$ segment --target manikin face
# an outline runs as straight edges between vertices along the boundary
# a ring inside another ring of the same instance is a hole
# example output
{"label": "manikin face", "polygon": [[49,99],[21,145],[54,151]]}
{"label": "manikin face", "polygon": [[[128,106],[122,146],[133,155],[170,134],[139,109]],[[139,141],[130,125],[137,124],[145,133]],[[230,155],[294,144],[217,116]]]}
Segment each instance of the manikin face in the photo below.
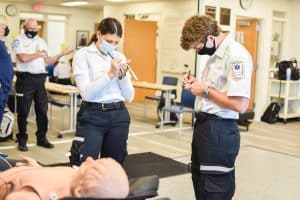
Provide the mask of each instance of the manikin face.
{"label": "manikin face", "polygon": [[[125,172],[119,163],[110,158],[105,158],[94,160],[88,157],[85,162],[81,164],[71,184],[71,193],[76,197],[93,197],[97,198],[101,197],[110,198],[123,198],[127,196],[129,189],[129,185],[127,176]],[[118,190],[114,189],[118,187]]]}

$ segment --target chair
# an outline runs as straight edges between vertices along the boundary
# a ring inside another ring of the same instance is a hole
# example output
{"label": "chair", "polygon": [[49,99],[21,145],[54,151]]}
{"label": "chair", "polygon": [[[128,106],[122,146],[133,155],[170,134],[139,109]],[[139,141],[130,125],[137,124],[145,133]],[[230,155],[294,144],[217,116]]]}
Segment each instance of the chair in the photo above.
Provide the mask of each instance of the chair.
{"label": "chair", "polygon": [[[172,85],[177,86],[178,80],[178,78],[177,77],[165,76],[164,75],[162,82],[162,84],[167,85]],[[163,96],[164,94],[164,90],[163,92],[162,90],[161,95],[149,96],[145,96],[145,100],[147,99],[149,100],[153,100],[157,102],[161,101],[160,100]],[[177,94],[176,90],[174,90],[170,93],[174,95],[174,98],[172,99],[176,99],[177,98]],[[146,111],[146,101],[144,101],[144,117],[145,119]]]}
{"label": "chair", "polygon": [[[63,131],[64,127],[64,108],[69,107],[70,107],[70,102],[68,101],[66,101],[54,98],[51,94],[48,94],[48,101],[50,104],[50,121],[49,126],[50,124],[50,129],[52,129],[52,124],[53,116],[52,118],[53,114],[51,113],[53,113],[52,109],[53,109],[52,107],[53,105],[58,107],[61,108],[61,131]],[[58,134],[58,138],[62,138],[62,135],[60,134]]]}
{"label": "chair", "polygon": [[179,120],[179,135],[183,134],[182,133],[182,129],[183,113],[192,113],[193,117],[192,122],[192,126],[194,122],[194,113],[196,113],[196,111],[194,108],[195,97],[189,90],[183,89],[181,95],[181,102],[178,104],[180,105],[167,107],[166,106],[162,108],[161,119],[161,131],[163,128],[163,118],[164,112],[176,113],[177,116],[178,114]]}

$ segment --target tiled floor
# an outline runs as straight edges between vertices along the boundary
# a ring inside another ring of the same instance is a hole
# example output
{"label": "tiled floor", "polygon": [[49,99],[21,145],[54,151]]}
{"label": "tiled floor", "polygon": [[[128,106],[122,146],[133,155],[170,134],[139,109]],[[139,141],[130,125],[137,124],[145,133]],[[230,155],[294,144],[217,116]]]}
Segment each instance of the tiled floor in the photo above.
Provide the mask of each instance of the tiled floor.
{"label": "tiled floor", "polygon": [[[234,199],[239,200],[300,200],[300,194],[299,186],[300,178],[300,173],[298,173],[300,166],[300,121],[295,121],[285,125],[281,123],[271,125],[259,122],[251,124],[249,132],[241,131],[241,149],[237,161],[237,184],[236,193]],[[177,127],[166,126],[163,132],[155,128],[155,105],[151,104],[147,106],[146,118],[143,117],[143,108],[142,104],[129,104],[128,106],[131,116],[132,121],[128,143],[128,150],[129,154],[150,151],[185,163],[189,161],[190,153],[190,144],[192,136],[192,128],[190,124],[184,124],[183,136],[179,136]],[[57,139],[57,130],[49,130],[48,135],[49,140],[56,144],[54,150],[48,150],[35,146],[35,124],[32,117],[27,131],[30,133],[29,142],[30,146],[29,151],[24,153],[16,150],[16,144],[12,141],[8,141],[0,144],[0,152],[8,154],[12,158],[20,158],[25,155],[30,156],[45,164],[50,163],[66,162],[68,160],[65,154],[69,149],[73,134],[67,134],[61,139]],[[188,174],[161,179],[159,192],[161,197],[168,197],[174,200],[189,200],[194,198],[190,174]],[[60,111],[55,109],[54,127],[60,128]],[[185,120],[187,122],[191,121],[190,116],[188,114]],[[15,124],[14,132],[18,132]]]}

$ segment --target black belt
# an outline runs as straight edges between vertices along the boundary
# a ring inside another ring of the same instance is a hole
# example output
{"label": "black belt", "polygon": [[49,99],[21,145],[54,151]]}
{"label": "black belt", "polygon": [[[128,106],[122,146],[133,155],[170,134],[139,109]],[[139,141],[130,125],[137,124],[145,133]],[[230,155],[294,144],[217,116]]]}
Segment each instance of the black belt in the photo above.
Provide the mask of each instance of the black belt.
{"label": "black belt", "polygon": [[19,78],[23,78],[30,77],[37,78],[46,77],[47,73],[31,74],[33,73],[25,72],[16,72],[16,76]]}
{"label": "black belt", "polygon": [[94,107],[101,110],[112,110],[121,109],[125,108],[125,103],[123,101],[119,102],[106,103],[102,103],[90,102],[83,101],[82,105],[83,104],[84,104],[90,107]]}
{"label": "black belt", "polygon": [[218,119],[222,119],[224,118],[218,117],[218,116],[214,114],[210,114],[205,112],[198,112],[196,113],[195,114],[195,118],[198,120],[213,120]]}

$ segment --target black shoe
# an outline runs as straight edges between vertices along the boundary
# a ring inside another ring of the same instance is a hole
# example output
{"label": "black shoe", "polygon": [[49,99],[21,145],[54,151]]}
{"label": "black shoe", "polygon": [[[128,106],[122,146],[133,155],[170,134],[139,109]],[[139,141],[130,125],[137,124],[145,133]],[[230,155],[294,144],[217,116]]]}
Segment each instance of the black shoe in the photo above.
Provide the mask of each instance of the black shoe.
{"label": "black shoe", "polygon": [[18,150],[21,151],[25,152],[28,151],[28,147],[27,147],[26,143],[18,143]]}
{"label": "black shoe", "polygon": [[51,149],[54,148],[54,145],[51,143],[46,139],[39,141],[37,141],[37,146],[41,146],[42,147]]}

